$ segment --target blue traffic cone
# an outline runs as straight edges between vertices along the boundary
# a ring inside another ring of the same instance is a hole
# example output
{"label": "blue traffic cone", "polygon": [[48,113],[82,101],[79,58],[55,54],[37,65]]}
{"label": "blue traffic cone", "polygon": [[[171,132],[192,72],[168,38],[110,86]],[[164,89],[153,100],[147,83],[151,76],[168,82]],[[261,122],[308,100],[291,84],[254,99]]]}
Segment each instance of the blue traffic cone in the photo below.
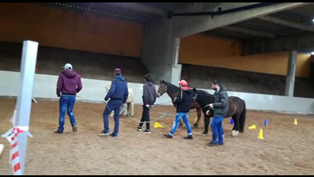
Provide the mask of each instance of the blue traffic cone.
{"label": "blue traffic cone", "polygon": [[265,119],[264,125],[267,126],[268,126],[268,119]]}
{"label": "blue traffic cone", "polygon": [[233,118],[231,118],[230,124],[234,124]]}

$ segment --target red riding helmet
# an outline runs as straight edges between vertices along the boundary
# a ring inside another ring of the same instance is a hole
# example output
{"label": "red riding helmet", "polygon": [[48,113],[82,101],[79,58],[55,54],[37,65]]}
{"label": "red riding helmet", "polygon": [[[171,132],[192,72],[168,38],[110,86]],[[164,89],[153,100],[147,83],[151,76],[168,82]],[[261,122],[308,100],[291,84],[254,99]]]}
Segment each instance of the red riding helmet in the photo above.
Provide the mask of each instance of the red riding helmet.
{"label": "red riding helmet", "polygon": [[178,82],[182,87],[187,87],[188,85],[188,83],[184,80],[182,80]]}

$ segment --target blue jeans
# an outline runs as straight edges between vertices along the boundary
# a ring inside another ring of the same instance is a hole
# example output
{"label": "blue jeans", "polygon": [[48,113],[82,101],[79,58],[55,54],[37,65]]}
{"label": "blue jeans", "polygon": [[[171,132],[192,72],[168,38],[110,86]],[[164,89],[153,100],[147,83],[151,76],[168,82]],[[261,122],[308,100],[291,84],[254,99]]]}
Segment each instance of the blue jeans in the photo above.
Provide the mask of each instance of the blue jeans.
{"label": "blue jeans", "polygon": [[75,104],[76,98],[76,96],[74,95],[70,95],[62,94],[59,100],[59,130],[62,131],[64,130],[65,116],[66,110],[70,119],[71,125],[74,126],[76,125],[76,121],[73,112],[72,113]]}
{"label": "blue jeans", "polygon": [[[212,121],[211,122],[212,136],[213,140],[212,138],[212,143],[218,143],[216,142],[223,143],[223,136],[224,132],[222,124],[224,117],[213,117]],[[217,140],[218,138],[218,142]]]}
{"label": "blue jeans", "polygon": [[177,112],[174,121],[172,128],[169,134],[172,136],[173,136],[173,135],[177,129],[180,122],[181,118],[183,118],[183,121],[186,126],[188,135],[192,135],[192,129],[190,124],[188,120],[188,113]]}
{"label": "blue jeans", "polygon": [[103,114],[104,122],[104,132],[107,133],[109,132],[109,115],[113,109],[114,112],[114,119],[115,123],[113,135],[116,136],[118,135],[119,129],[119,117],[120,109],[122,105],[122,100],[111,100],[108,102]]}

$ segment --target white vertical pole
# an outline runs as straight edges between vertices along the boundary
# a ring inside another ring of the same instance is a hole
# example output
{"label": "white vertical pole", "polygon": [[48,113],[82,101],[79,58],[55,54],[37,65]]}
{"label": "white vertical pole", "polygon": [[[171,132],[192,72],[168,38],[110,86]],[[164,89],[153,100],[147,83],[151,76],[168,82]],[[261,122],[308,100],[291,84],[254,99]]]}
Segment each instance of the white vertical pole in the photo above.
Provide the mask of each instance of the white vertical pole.
{"label": "white vertical pole", "polygon": [[[38,42],[30,41],[23,41],[23,47],[21,63],[21,68],[20,75],[21,81],[17,102],[17,115],[15,119],[14,126],[22,126],[27,127],[29,126],[31,110],[33,87],[35,74],[35,70],[37,58],[38,46]],[[21,172],[23,176],[25,169],[25,163],[27,144],[27,139],[28,133],[24,132],[19,134],[17,139],[19,148],[19,152],[21,167]]]}

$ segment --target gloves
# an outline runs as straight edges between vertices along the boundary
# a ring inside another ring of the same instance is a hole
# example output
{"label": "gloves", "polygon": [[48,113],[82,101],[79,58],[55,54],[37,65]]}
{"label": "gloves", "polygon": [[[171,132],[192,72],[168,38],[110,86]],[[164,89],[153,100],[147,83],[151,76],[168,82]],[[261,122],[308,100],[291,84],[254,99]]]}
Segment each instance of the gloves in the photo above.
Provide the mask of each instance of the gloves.
{"label": "gloves", "polygon": [[56,93],[59,98],[60,96],[60,92],[58,92]]}
{"label": "gloves", "polygon": [[150,105],[148,104],[144,105],[148,108],[150,108]]}

